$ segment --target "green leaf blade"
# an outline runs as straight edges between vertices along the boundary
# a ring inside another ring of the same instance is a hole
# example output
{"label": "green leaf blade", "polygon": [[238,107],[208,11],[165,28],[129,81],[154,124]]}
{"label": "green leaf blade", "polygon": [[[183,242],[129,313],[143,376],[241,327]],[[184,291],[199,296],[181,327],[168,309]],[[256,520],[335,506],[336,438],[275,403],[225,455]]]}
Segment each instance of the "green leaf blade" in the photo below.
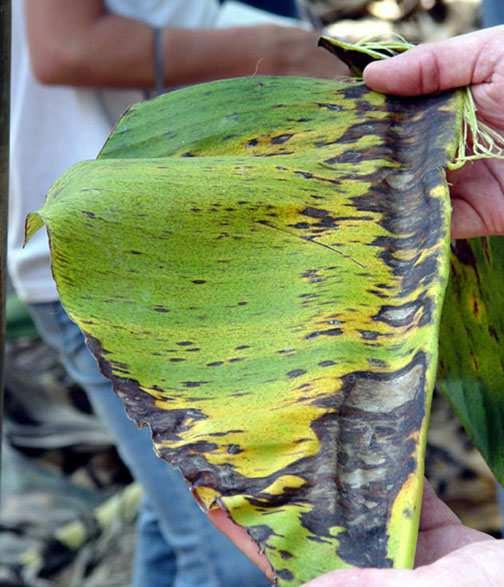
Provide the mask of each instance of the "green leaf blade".
{"label": "green leaf blade", "polygon": [[440,385],[476,446],[480,451],[500,483],[504,483],[504,301],[502,286],[504,275],[504,239],[496,237],[485,239],[474,239],[470,241],[458,241],[453,248],[451,277],[444,309],[440,341],[441,360],[440,365]]}
{"label": "green leaf blade", "polygon": [[[54,272],[64,306],[88,336],[89,345],[137,423],[150,426],[158,454],[180,468],[205,507],[225,506],[233,520],[245,527],[263,549],[281,585],[298,585],[326,571],[350,566],[409,567],[413,562],[421,494],[426,424],[437,364],[437,334],[449,256],[449,196],[443,169],[455,151],[459,100],[456,94],[418,100],[385,99],[361,86],[309,80],[255,78],[202,85],[134,108],[117,127],[98,160],[75,168],[57,184],[57,196],[50,196],[43,212],[51,237]],[[188,113],[185,97],[208,106]]]}

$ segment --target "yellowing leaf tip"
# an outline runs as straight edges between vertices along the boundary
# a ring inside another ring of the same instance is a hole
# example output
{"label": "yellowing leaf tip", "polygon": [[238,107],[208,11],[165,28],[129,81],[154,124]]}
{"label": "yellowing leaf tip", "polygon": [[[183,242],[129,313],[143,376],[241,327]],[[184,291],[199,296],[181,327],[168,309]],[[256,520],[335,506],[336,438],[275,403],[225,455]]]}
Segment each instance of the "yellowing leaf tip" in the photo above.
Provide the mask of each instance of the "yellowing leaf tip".
{"label": "yellowing leaf tip", "polygon": [[23,244],[24,248],[28,243],[32,237],[39,229],[43,227],[44,223],[43,219],[38,212],[32,212],[27,215],[25,222],[25,232]]}

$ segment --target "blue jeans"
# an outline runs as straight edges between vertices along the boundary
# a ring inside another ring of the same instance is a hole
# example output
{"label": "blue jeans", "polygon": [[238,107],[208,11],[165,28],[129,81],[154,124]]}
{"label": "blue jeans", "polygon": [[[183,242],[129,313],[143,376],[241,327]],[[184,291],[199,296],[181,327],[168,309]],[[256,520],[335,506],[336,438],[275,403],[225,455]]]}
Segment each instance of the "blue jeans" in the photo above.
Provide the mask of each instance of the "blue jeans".
{"label": "blue jeans", "polygon": [[271,583],[228,539],[213,527],[195,503],[182,476],[174,469],[155,455],[149,432],[145,429],[138,429],[127,417],[120,401],[112,390],[110,382],[98,371],[96,362],[86,347],[81,331],[69,318],[59,302],[29,305],[29,309],[42,338],[60,353],[61,359],[70,376],[86,390],[95,411],[116,441],[121,456],[143,488],[145,495],[139,516],[137,552],[135,557],[133,587],[144,587],[266,587]]}
{"label": "blue jeans", "polygon": [[504,4],[502,0],[484,0],[483,5],[483,23],[485,27],[489,27],[504,24]]}

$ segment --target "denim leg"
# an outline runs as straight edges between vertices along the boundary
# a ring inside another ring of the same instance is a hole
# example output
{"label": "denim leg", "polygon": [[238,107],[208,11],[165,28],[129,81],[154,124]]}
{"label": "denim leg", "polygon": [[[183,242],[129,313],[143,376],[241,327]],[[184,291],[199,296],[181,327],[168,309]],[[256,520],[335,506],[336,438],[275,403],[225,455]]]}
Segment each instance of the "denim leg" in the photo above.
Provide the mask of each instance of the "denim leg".
{"label": "denim leg", "polygon": [[167,556],[166,543],[158,539],[162,535],[157,515],[146,498],[143,498],[137,525],[137,534],[143,538],[137,542],[135,554],[132,585],[135,587],[155,585],[173,585],[177,570],[175,556]]}
{"label": "denim leg", "polygon": [[[242,587],[264,587],[270,584],[265,578],[228,539],[213,527],[195,503],[181,475],[174,469],[155,455],[149,433],[146,429],[140,430],[128,419],[121,402],[112,390],[110,382],[99,373],[96,362],[85,345],[82,333],[68,317],[59,303],[30,305],[30,310],[41,336],[53,347],[60,352],[63,364],[73,378],[85,389],[96,412],[113,436],[123,459],[144,489],[147,501],[147,510],[141,512],[139,526],[140,531],[135,576],[140,578],[148,576],[148,552],[158,561],[164,548],[168,568],[170,558],[176,557],[177,578],[163,576],[163,582],[136,583],[134,587],[165,587],[173,585],[177,587]],[[157,526],[151,522],[155,512],[158,522]]]}
{"label": "denim leg", "polygon": [[501,0],[484,0],[483,5],[483,23],[485,27],[489,27],[504,24],[504,2]]}

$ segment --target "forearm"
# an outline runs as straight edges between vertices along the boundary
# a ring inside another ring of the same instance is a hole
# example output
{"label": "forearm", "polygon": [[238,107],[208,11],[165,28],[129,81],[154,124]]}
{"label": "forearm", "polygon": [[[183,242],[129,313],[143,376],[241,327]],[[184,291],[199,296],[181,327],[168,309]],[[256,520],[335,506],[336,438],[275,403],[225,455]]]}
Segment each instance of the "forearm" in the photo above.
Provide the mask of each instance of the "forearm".
{"label": "forearm", "polygon": [[282,60],[276,48],[281,42],[274,33],[281,27],[241,27],[227,29],[183,30],[165,29],[164,34],[165,60],[166,66],[166,82],[170,85],[188,84],[203,81],[240,76],[253,75],[254,73],[267,74],[279,73],[283,66]]}
{"label": "forearm", "polygon": [[[58,0],[51,1],[29,0],[27,14],[28,35],[32,62],[35,74],[43,83],[75,86],[117,88],[148,88],[154,86],[154,39],[152,29],[145,23],[105,12],[101,2],[94,2],[84,5],[80,2],[73,4],[70,10],[58,4]],[[282,65],[277,57],[275,27],[249,27],[228,29],[182,29],[168,28],[163,30],[163,46],[165,69],[165,86],[169,87],[213,79],[253,74],[257,70],[263,74],[278,73]],[[59,7],[60,15],[55,17]]]}

